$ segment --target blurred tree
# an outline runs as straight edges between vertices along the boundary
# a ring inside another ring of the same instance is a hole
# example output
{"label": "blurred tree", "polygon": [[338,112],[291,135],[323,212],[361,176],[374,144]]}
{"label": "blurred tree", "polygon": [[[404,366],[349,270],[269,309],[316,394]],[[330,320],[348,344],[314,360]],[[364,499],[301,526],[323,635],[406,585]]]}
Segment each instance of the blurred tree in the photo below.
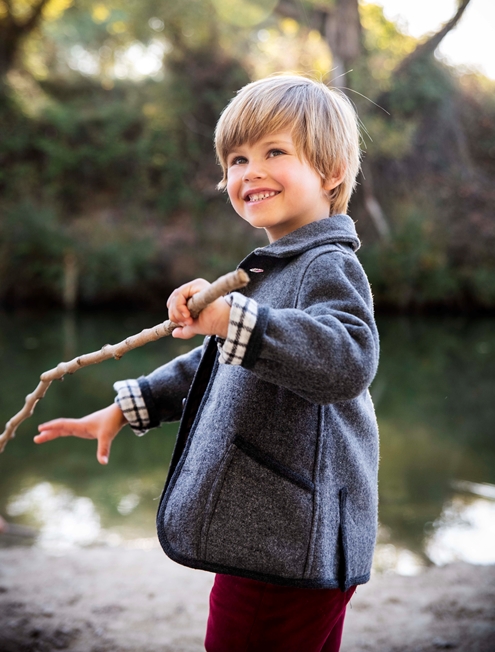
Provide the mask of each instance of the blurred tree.
{"label": "blurred tree", "polygon": [[[358,0],[328,0],[323,3],[310,0],[304,4],[291,0],[280,0],[277,6],[277,10],[281,15],[295,17],[299,20],[306,20],[319,31],[326,42],[332,54],[332,72],[331,81],[332,85],[345,91],[356,90],[353,83],[352,66],[360,59],[359,65],[361,69],[366,68],[366,60],[361,56],[363,52],[363,33],[359,11]],[[390,236],[390,228],[384,212],[376,196],[373,180],[372,167],[366,158],[362,165],[362,172],[360,176],[360,184],[362,191],[363,203],[368,215],[371,219],[380,238],[387,240]]]}
{"label": "blurred tree", "polygon": [[458,7],[456,12],[453,17],[442,25],[440,29],[425,40],[419,43],[415,49],[406,57],[399,64],[391,73],[396,77],[405,73],[409,67],[413,65],[415,61],[427,56],[431,56],[444,38],[458,24],[471,0],[458,0]]}
{"label": "blurred tree", "polygon": [[[364,76],[369,76],[368,62],[363,45],[363,31],[359,9],[358,0],[327,0],[323,3],[309,0],[303,3],[295,0],[280,0],[277,6],[277,12],[284,16],[289,16],[299,21],[306,21],[320,31],[332,53],[332,85],[346,90],[357,91]],[[455,15],[434,34],[425,41],[417,44],[413,51],[407,54],[398,64],[391,74],[394,79],[394,87],[403,79],[414,66],[415,62],[432,55],[442,40],[459,22],[470,0],[459,0],[459,5]],[[383,209],[376,195],[375,188],[373,165],[369,157],[364,157],[359,182],[361,200],[366,212],[371,219],[381,240],[389,240],[391,230]],[[386,93],[378,97],[377,104],[385,108],[390,108]],[[358,70],[353,74],[352,66],[357,63]]]}
{"label": "blurred tree", "polygon": [[57,18],[72,4],[72,0],[0,0],[0,79],[4,77],[14,64],[21,42],[34,31],[44,19],[52,20]]}
{"label": "blurred tree", "polygon": [[328,0],[321,2],[314,0],[306,0],[306,2],[296,2],[296,0],[279,0],[276,9],[277,13],[283,16],[291,17],[299,22],[305,22],[313,28],[319,31],[327,43],[332,54],[332,71],[331,82],[333,86],[344,89],[347,85],[347,75],[353,64],[362,52],[362,30],[360,21],[358,0]]}
{"label": "blurred tree", "polygon": [[[60,301],[65,285],[66,305],[73,304],[75,294],[88,303],[134,297],[139,301],[153,301],[191,274],[215,276],[232,267],[248,248],[265,242],[233,216],[231,208],[215,188],[219,173],[211,143],[217,116],[239,87],[251,80],[281,70],[297,70],[316,75],[349,93],[373,139],[365,143],[364,173],[350,207],[364,242],[363,259],[372,274],[377,301],[406,308],[418,302],[462,305],[463,293],[483,305],[495,305],[495,230],[492,226],[495,114],[493,86],[475,75],[459,77],[430,55],[447,32],[460,20],[469,0],[462,0],[452,19],[424,43],[402,33],[378,5],[350,0],[191,0],[179,4],[172,0],[76,0],[46,0],[42,11],[34,0],[0,0],[0,52],[5,63],[8,39],[17,44],[6,78],[8,93],[0,103],[0,211],[13,217],[1,224],[8,247],[2,249],[0,268],[0,299],[13,303],[29,301],[29,285],[41,296]],[[389,111],[376,110],[373,101]]]}
{"label": "blurred tree", "polygon": [[[89,302],[120,300],[122,295],[162,305],[159,297],[191,275],[215,275],[228,270],[244,253],[242,235],[232,244],[229,208],[216,190],[219,174],[213,150],[213,132],[219,113],[238,88],[251,80],[237,57],[228,50],[240,28],[236,25],[219,28],[216,10],[207,0],[193,0],[182,8],[170,1],[134,3],[78,1],[57,21],[47,24],[23,43],[23,52],[9,81],[15,99],[8,114],[0,109],[0,123],[4,137],[0,147],[0,169],[9,170],[9,176],[0,174],[0,188],[9,199],[9,209],[27,195],[32,199],[32,207],[45,205],[56,230],[64,233],[64,244],[52,253],[50,274],[39,278],[46,291],[37,295],[51,301],[65,297],[65,305],[72,306],[76,299]],[[20,275],[23,264],[33,269],[34,257],[22,257],[7,249],[0,276],[0,298],[9,303],[23,302],[26,296],[16,287],[19,278],[30,279],[28,268]],[[159,76],[133,76],[131,67],[123,70],[123,61],[134,51],[141,58],[150,44],[163,60]],[[27,211],[20,212],[23,225],[22,240],[34,243]],[[217,228],[212,231],[210,222],[198,218],[208,211],[217,213]],[[200,238],[212,247],[195,247]],[[139,283],[148,283],[148,291],[139,290]],[[27,293],[33,283],[21,283]]]}

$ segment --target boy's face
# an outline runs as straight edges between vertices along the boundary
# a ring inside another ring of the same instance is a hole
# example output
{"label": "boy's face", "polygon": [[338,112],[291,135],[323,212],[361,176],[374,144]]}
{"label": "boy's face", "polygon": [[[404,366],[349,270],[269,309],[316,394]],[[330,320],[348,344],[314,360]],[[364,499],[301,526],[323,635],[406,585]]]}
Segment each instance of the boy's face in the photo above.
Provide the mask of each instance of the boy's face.
{"label": "boy's face", "polygon": [[266,229],[269,240],[272,242],[306,224],[329,216],[330,202],[324,191],[341,183],[323,182],[320,176],[305,159],[300,160],[289,130],[265,136],[252,145],[244,144],[229,153],[227,160],[227,190],[232,204],[237,213],[254,227]]}

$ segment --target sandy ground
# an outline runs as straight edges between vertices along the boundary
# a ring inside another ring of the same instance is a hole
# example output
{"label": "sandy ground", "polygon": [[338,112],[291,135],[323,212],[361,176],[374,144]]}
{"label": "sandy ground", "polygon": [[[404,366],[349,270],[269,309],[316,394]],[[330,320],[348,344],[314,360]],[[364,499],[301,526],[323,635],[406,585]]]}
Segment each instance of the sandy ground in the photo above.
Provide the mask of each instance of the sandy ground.
{"label": "sandy ground", "polygon": [[[154,544],[146,548],[101,547],[58,552],[26,547],[0,548],[0,652],[51,652],[58,649],[78,652],[199,652],[203,647],[208,595],[213,578],[211,574],[182,567],[169,560]],[[369,584],[359,588],[348,611],[342,652],[427,652],[451,648],[459,652],[495,652],[495,566],[470,566],[466,564],[454,564],[446,567],[429,569],[414,578],[391,575],[375,576]]]}

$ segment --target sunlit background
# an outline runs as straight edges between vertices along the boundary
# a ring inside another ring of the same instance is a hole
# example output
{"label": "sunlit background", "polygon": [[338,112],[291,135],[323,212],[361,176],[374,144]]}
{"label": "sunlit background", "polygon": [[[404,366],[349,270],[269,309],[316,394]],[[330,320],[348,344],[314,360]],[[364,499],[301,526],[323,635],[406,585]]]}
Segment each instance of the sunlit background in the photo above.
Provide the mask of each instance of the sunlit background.
{"label": "sunlit background", "polygon": [[[490,0],[479,0],[469,4],[461,21],[443,40],[436,51],[436,56],[464,69],[477,70],[495,80],[495,49],[493,44],[495,36],[495,4]],[[430,33],[435,31],[454,14],[457,4],[455,0],[413,0],[383,0],[377,3],[382,7],[387,18],[397,23],[403,31],[417,38],[421,38]]]}
{"label": "sunlit background", "polygon": [[[212,149],[212,133],[220,111],[241,85],[271,73],[288,70],[308,73],[346,91],[356,104],[363,124],[363,170],[350,209],[363,244],[359,254],[371,280],[382,341],[382,361],[372,389],[381,431],[380,528],[374,571],[416,574],[426,567],[461,560],[475,564],[495,564],[495,404],[495,198],[493,182],[495,170],[495,4],[489,0],[384,0],[380,2],[288,0],[147,0],[137,3],[80,0],[44,0],[37,16],[34,0],[0,0],[0,317],[1,423],[17,412],[42,371],[79,353],[91,351],[166,319],[165,301],[171,288],[194,276],[212,279],[234,267],[252,248],[266,243],[265,234],[249,230],[216,189],[219,176]],[[10,524],[0,536],[0,545],[35,545],[54,550],[93,545],[155,547],[154,516],[174,442],[175,423],[138,439],[125,429],[116,441],[108,468],[97,466],[92,443],[64,439],[39,448],[31,442],[38,422],[61,415],[80,416],[113,401],[112,382],[148,372],[195,344],[164,340],[56,384],[0,458],[0,516]]]}

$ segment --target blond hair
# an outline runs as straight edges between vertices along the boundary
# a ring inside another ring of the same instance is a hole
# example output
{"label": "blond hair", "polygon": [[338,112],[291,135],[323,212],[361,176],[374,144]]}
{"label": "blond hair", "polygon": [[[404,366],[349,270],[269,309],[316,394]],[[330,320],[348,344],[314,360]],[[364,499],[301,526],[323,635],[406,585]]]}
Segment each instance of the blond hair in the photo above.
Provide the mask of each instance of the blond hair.
{"label": "blond hair", "polygon": [[253,82],[243,87],[223,111],[215,129],[215,146],[218,159],[223,171],[223,177],[218,186],[221,190],[227,186],[227,156],[236,148],[246,143],[252,144],[268,134],[290,130],[298,155],[306,160],[321,177],[323,182],[344,173],[343,181],[328,193],[330,201],[330,215],[346,212],[360,166],[359,130],[357,114],[352,104],[345,94],[310,78],[294,75],[279,75]]}

